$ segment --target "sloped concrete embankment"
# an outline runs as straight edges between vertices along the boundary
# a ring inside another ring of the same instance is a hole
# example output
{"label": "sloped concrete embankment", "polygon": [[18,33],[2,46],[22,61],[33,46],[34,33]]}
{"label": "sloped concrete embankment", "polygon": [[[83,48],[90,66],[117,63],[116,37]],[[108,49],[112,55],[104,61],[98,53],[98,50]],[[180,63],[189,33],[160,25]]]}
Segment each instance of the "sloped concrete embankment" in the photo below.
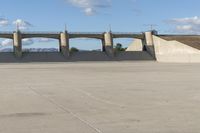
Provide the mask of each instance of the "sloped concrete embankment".
{"label": "sloped concrete embankment", "polygon": [[167,62],[184,63],[200,63],[200,50],[197,49],[180,42],[176,41],[177,40],[168,41],[161,38],[157,36],[153,36],[154,48],[155,56],[157,61],[160,62]]}

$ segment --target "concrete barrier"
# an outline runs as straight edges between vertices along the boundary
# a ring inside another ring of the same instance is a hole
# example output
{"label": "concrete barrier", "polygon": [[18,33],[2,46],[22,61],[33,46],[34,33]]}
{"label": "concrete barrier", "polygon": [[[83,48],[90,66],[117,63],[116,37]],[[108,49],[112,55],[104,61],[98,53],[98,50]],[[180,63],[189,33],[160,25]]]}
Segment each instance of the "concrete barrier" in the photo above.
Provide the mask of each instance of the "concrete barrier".
{"label": "concrete barrier", "polygon": [[196,49],[185,44],[181,43],[177,41],[167,41],[161,38],[154,35],[153,36],[153,41],[155,53],[156,60],[159,62],[166,62],[187,63],[195,63],[200,62],[200,50]]}

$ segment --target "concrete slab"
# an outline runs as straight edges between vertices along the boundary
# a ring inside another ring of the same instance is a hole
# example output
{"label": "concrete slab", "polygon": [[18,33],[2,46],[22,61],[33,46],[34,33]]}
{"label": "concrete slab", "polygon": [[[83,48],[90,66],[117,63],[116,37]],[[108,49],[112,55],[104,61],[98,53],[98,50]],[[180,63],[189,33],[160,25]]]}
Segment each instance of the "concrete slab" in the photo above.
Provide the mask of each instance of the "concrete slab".
{"label": "concrete slab", "polygon": [[153,36],[154,43],[154,47],[156,59],[159,62],[174,62],[179,63],[177,62],[184,63],[199,63],[200,61],[200,50],[192,47],[190,46],[177,41],[167,41],[159,37],[155,36]]}
{"label": "concrete slab", "polygon": [[200,129],[199,125],[200,121],[200,104],[200,86],[199,82],[200,76],[198,73],[200,64],[164,64],[148,61],[150,62],[95,62],[63,63],[54,63],[0,64],[0,71],[1,78],[0,83],[0,133],[56,133],[54,132],[64,133],[134,133],[132,132],[143,133],[198,133]]}

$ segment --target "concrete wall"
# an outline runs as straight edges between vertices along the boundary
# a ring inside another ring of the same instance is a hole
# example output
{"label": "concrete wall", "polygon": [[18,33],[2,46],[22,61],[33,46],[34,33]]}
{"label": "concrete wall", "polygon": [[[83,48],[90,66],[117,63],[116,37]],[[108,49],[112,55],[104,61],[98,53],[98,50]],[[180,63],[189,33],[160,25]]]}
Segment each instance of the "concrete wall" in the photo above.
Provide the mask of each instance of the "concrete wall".
{"label": "concrete wall", "polygon": [[200,50],[194,48],[179,42],[175,41],[167,41],[158,37],[153,35],[153,39],[155,54],[156,58],[158,62],[171,62],[182,63],[191,63],[200,62]]}
{"label": "concrete wall", "polygon": [[134,42],[125,50],[128,51],[143,51],[143,41],[140,39],[134,39]]}

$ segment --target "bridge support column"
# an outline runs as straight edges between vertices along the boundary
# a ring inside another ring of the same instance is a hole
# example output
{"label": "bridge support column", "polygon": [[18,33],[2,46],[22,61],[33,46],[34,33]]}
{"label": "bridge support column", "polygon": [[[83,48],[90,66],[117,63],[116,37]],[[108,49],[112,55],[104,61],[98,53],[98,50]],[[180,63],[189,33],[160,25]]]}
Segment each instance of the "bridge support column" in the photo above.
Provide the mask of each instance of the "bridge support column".
{"label": "bridge support column", "polygon": [[19,31],[17,31],[13,33],[13,40],[14,48],[13,46],[15,56],[18,57],[22,57],[22,43],[21,32]]}
{"label": "bridge support column", "polygon": [[153,46],[153,35],[152,31],[148,31],[150,32],[145,32],[145,37],[147,47],[148,46]]}
{"label": "bridge support column", "polygon": [[59,40],[60,44],[60,52],[64,55],[62,56],[69,57],[70,53],[69,48],[69,36],[67,32],[64,32],[60,33],[60,42]]}
{"label": "bridge support column", "polygon": [[105,52],[106,52],[105,47],[105,40],[103,39],[101,40],[102,44],[102,51]]}
{"label": "bridge support column", "polygon": [[105,44],[103,44],[103,48],[108,56],[110,57],[114,57],[113,41],[112,33],[110,32],[106,32],[104,35],[104,41],[101,41]]}
{"label": "bridge support column", "polygon": [[154,42],[153,41],[153,33],[154,35],[153,31],[149,31],[144,33],[145,35],[145,48],[149,54],[150,54],[155,58]]}

